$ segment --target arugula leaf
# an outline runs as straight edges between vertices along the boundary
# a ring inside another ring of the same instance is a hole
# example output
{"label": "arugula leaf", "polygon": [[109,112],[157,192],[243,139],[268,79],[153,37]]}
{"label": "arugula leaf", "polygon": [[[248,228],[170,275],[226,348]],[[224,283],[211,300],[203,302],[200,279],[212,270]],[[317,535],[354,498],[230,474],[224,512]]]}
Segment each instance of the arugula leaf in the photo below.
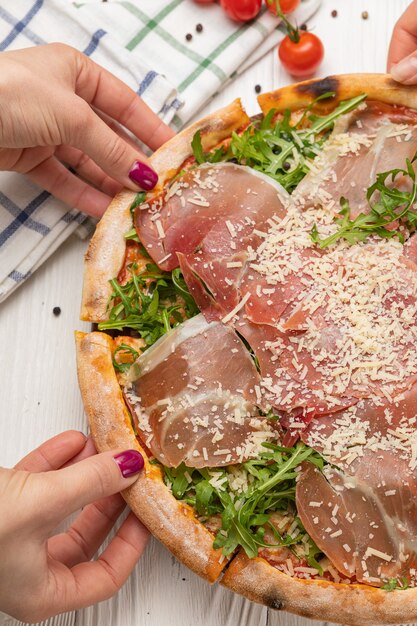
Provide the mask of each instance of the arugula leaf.
{"label": "arugula leaf", "polygon": [[130,369],[132,362],[118,363],[115,359],[116,354],[120,352],[126,352],[130,354],[135,361],[139,356],[139,354],[133,347],[126,344],[122,343],[116,349],[113,353],[112,359],[114,368],[118,371],[123,373]]}
{"label": "arugula leaf", "polygon": [[[348,202],[345,198],[341,198],[340,203],[342,208],[338,217],[333,221],[341,227],[336,232],[324,239],[320,239],[316,223],[310,233],[311,240],[323,249],[331,245],[340,239],[344,239],[351,244],[367,240],[370,235],[377,235],[384,238],[398,237],[400,242],[404,244],[404,237],[401,227],[405,228],[412,232],[416,231],[417,223],[417,213],[412,210],[416,204],[417,194],[416,176],[412,164],[417,160],[417,152],[411,161],[406,159],[406,169],[398,168],[377,174],[376,181],[367,189],[367,198],[371,211],[367,213],[360,213],[354,220],[350,219],[351,210]],[[411,180],[411,191],[402,191],[394,186],[395,181],[399,177]],[[392,225],[398,222],[399,226],[393,230]],[[376,201],[372,203],[373,197],[377,197]],[[393,184],[388,187],[387,182]]]}
{"label": "arugula leaf", "polygon": [[[331,113],[324,117],[313,115],[309,116],[309,118],[311,125],[306,132],[308,136],[313,134],[320,133],[333,127],[333,125],[337,118],[344,114],[350,112],[359,106],[366,98],[366,94],[362,94],[347,101],[341,102]],[[331,94],[327,93],[319,97],[314,101],[313,105],[320,100],[328,98]]]}
{"label": "arugula leaf", "polygon": [[[146,192],[138,192],[135,197],[130,207],[130,211],[133,224],[134,222],[135,209],[145,201],[146,197]],[[123,237],[127,240],[132,240],[140,243],[134,224],[132,227]]]}
{"label": "arugula leaf", "polygon": [[124,235],[124,237],[127,240],[132,240],[137,242],[141,242],[140,241],[137,234],[136,229],[137,228],[133,227]]}
{"label": "arugula leaf", "polygon": [[212,485],[205,479],[204,479],[197,483],[195,488],[196,498],[196,506],[197,512],[201,515],[209,515],[211,510],[210,504],[214,494],[214,489]]}
{"label": "arugula leaf", "polygon": [[99,330],[121,330],[128,328],[135,330],[145,341],[148,348],[164,334],[180,323],[200,313],[189,291],[178,268],[170,272],[161,271],[155,264],[147,263],[145,273],[136,274],[137,264],[133,263],[127,267],[131,272],[131,279],[123,286],[116,278],[109,281],[113,289],[110,300],[110,307],[109,320],[98,325]]}
{"label": "arugula leaf", "polygon": [[[271,109],[262,120],[255,120],[240,134],[233,132],[230,144],[227,149],[223,146],[213,151],[204,152],[202,147],[200,131],[196,132],[191,143],[196,160],[199,165],[206,162],[211,163],[222,161],[230,161],[245,165],[262,172],[279,182],[285,189],[291,192],[298,184],[309,170],[308,162],[316,157],[317,153],[333,128],[334,122],[338,117],[349,112],[355,108],[366,98],[365,94],[341,103],[329,114],[325,116],[310,115],[311,110],[318,101],[333,97],[335,93],[329,92],[320,96],[310,105],[296,124],[291,125],[291,111],[285,110],[280,120],[274,121],[276,110]],[[309,129],[302,127],[307,118],[310,123]]]}
{"label": "arugula leaf", "polygon": [[308,549],[307,562],[309,566],[314,568],[318,570],[319,574],[322,575],[323,571],[322,567],[316,559],[316,557],[322,555],[322,552],[311,538],[309,537],[308,545]]}
{"label": "arugula leaf", "polygon": [[199,129],[194,135],[191,144],[191,148],[192,146],[193,153],[198,164],[201,164],[207,161],[206,160],[203,150],[201,140],[201,133]]}
{"label": "arugula leaf", "polygon": [[172,272],[172,281],[175,287],[177,292],[183,299],[187,305],[187,310],[190,316],[191,317],[200,313],[200,312],[194,300],[189,291],[185,281],[182,275],[180,268],[175,268]]}
{"label": "arugula leaf", "polygon": [[131,217],[132,215],[132,220],[134,220],[134,213],[136,208],[145,201],[146,196],[146,192],[138,192],[135,197],[131,206],[130,207]]}
{"label": "arugula leaf", "polygon": [[[301,534],[306,532],[298,519],[299,535],[282,537],[269,520],[271,512],[295,510],[295,487],[298,467],[306,459],[322,469],[325,461],[312,449],[301,443],[292,448],[287,448],[270,443],[263,443],[267,451],[261,453],[259,458],[248,461],[237,467],[246,471],[250,477],[248,489],[244,493],[234,494],[229,490],[229,479],[233,470],[228,468],[188,468],[183,464],[174,469],[163,467],[166,484],[169,484],[175,497],[193,506],[199,515],[204,517],[220,513],[222,525],[216,536],[214,543],[214,548],[222,548],[224,554],[229,555],[240,545],[249,557],[257,556],[259,547],[292,546],[299,542]],[[315,558],[321,552],[310,538],[309,547],[309,563],[321,570]],[[264,539],[265,525],[269,527],[276,539],[276,544],[266,543]]]}
{"label": "arugula leaf", "polygon": [[392,578],[388,579],[387,583],[383,586],[381,588],[387,591],[402,590],[406,590],[409,586],[409,582],[408,580],[405,576],[400,579],[394,578]]}
{"label": "arugula leaf", "polygon": [[189,486],[189,482],[184,474],[187,472],[187,468],[183,463],[177,468],[164,468],[166,482],[170,482],[172,492],[175,498],[182,499],[186,491]]}

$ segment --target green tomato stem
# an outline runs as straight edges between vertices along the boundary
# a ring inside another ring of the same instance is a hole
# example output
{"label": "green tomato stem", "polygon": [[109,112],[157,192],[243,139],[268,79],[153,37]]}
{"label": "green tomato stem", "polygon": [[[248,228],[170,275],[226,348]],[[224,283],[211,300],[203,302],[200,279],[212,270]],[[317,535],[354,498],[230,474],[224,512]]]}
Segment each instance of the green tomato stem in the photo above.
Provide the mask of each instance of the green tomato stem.
{"label": "green tomato stem", "polygon": [[300,34],[299,29],[295,26],[291,24],[282,11],[280,5],[279,0],[273,0],[268,0],[268,4],[272,5],[272,2],[274,1],[276,10],[277,16],[281,18],[286,27],[288,36],[293,43],[299,43],[300,39]]}

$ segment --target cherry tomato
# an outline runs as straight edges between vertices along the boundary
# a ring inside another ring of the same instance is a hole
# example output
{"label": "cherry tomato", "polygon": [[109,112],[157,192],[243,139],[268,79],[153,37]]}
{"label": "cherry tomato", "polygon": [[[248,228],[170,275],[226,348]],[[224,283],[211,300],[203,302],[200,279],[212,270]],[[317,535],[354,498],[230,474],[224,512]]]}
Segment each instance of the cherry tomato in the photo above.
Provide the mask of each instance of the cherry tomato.
{"label": "cherry tomato", "polygon": [[[282,13],[287,14],[293,12],[300,4],[301,0],[279,0],[279,5]],[[277,15],[276,3],[275,0],[265,0],[265,3],[269,11],[275,15]]]}
{"label": "cherry tomato", "polygon": [[291,75],[299,77],[306,77],[312,75],[317,69],[323,60],[324,54],[324,48],[320,39],[314,33],[301,31],[300,34],[300,40],[296,43],[292,41],[288,35],[283,40],[279,46],[278,51],[278,55],[281,62],[284,67]]}
{"label": "cherry tomato", "polygon": [[243,22],[249,21],[255,18],[261,9],[262,4],[262,0],[220,0],[220,4],[230,18],[236,21]]}

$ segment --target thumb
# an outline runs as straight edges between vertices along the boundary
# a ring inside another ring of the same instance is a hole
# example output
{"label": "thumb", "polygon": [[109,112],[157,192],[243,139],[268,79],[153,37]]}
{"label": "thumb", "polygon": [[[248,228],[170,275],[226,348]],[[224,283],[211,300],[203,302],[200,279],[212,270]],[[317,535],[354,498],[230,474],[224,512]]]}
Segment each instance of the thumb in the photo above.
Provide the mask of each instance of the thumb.
{"label": "thumb", "polygon": [[134,483],[144,466],[144,460],[139,451],[133,450],[118,451],[110,451],[95,455],[77,463],[59,470],[45,473],[43,477],[47,482],[49,510],[43,509],[44,516],[53,522],[58,523],[70,514],[99,499],[112,495],[125,489]]}
{"label": "thumb", "polygon": [[390,71],[392,78],[396,81],[406,85],[410,85],[417,84],[417,51],[416,51],[406,57],[396,64],[391,66]]}

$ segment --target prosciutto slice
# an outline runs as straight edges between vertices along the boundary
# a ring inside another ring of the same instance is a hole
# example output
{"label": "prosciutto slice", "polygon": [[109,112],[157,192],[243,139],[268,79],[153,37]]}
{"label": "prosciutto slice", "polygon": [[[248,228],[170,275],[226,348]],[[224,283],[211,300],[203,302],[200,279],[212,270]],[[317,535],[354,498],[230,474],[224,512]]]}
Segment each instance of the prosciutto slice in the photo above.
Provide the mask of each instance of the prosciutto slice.
{"label": "prosciutto slice", "polygon": [[313,369],[311,356],[304,355],[305,362],[311,367],[311,371],[306,364],[300,365],[296,361],[299,344],[293,342],[297,337],[279,330],[269,325],[254,324],[241,319],[234,324],[237,331],[247,342],[257,357],[262,378],[260,383],[264,399],[281,414],[281,425],[289,431],[283,445],[292,445],[315,416],[332,414],[342,409],[356,404],[357,398],[350,395],[341,395],[330,398],[326,398],[321,389],[322,377]]}
{"label": "prosciutto slice", "polygon": [[417,563],[417,435],[416,422],[417,386],[415,385],[391,402],[387,399],[377,403],[369,399],[359,402],[356,406],[335,415],[312,420],[302,437],[305,442],[323,454],[332,465],[327,467],[323,474],[307,463],[302,469],[297,487],[297,510],[308,533],[331,560],[340,572],[348,576],[355,576],[358,581],[379,586],[391,578],[414,577]]}
{"label": "prosciutto slice", "polygon": [[244,461],[259,454],[262,442],[278,437],[268,420],[259,415],[259,375],[250,354],[232,328],[216,322],[207,323],[203,316],[199,315],[176,328],[159,340],[134,363],[129,374],[129,382],[124,392],[142,440],[160,462],[169,467],[176,467],[183,462],[190,467],[222,466]]}
{"label": "prosciutto slice", "polygon": [[162,269],[170,270],[180,265],[197,303],[210,319],[223,316],[239,303],[239,286],[253,251],[262,242],[262,234],[272,219],[281,219],[285,213],[283,201],[289,198],[287,192],[270,178],[249,168],[228,163],[206,165],[187,172],[174,183],[163,198],[159,198],[150,207],[136,209],[135,222],[141,240],[152,257]]}
{"label": "prosciutto slice", "polygon": [[[377,173],[389,171],[395,168],[405,168],[407,158],[411,160],[417,151],[417,129],[415,112],[398,107],[373,103],[350,116],[345,116],[338,121],[331,136],[324,146],[322,151],[313,164],[311,171],[303,180],[298,187],[295,194],[301,203],[307,205],[315,204],[334,205],[340,209],[338,200],[342,197],[347,199],[351,208],[351,219],[369,210],[366,195],[367,190],[375,181]],[[401,185],[401,181],[397,179],[395,185]]]}
{"label": "prosciutto slice", "polygon": [[298,513],[308,533],[341,573],[348,577],[356,576],[357,581],[379,586],[392,578],[401,580],[404,575],[409,580],[410,572],[417,566],[417,543],[415,538],[417,531],[417,483],[415,478],[407,477],[407,465],[398,461],[391,453],[385,452],[378,455],[368,454],[362,458],[354,475],[347,475],[334,468],[326,468],[322,473],[309,463],[302,470],[297,488],[297,507]]}

